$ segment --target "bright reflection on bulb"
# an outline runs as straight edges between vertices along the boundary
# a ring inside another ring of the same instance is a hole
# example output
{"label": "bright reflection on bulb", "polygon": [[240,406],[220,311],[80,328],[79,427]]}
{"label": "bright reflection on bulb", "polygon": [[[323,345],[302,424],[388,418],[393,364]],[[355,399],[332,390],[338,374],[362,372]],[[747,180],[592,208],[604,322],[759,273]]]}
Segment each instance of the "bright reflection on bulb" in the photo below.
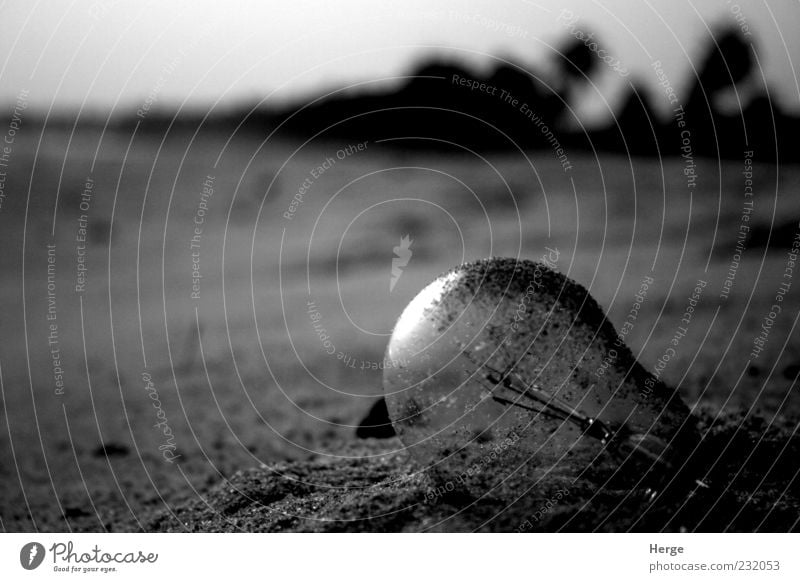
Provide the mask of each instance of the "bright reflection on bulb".
{"label": "bright reflection on bulb", "polygon": [[[401,363],[384,371],[384,387],[389,413],[403,443],[447,491],[456,490],[476,496],[512,497],[523,493],[542,479],[573,479],[602,463],[610,474],[624,472],[629,481],[669,472],[688,411],[678,395],[647,373],[616,340],[618,336],[598,305],[584,288],[542,264],[514,259],[491,259],[461,266],[435,280],[414,299],[399,318],[387,349],[388,360]],[[616,349],[611,365],[607,355]]]}

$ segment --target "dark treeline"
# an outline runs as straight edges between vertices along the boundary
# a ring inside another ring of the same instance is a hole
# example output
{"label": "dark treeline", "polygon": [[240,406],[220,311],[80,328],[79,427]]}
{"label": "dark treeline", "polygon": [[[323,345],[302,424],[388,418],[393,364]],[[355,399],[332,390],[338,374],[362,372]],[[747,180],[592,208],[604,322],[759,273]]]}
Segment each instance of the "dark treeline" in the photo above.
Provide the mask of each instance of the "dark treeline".
{"label": "dark treeline", "polygon": [[501,64],[485,76],[453,63],[433,60],[419,66],[406,84],[393,91],[358,94],[334,94],[326,98],[287,109],[268,121],[282,123],[280,131],[292,134],[332,136],[356,139],[376,139],[415,135],[419,140],[403,140],[403,146],[454,148],[447,141],[476,150],[517,148],[592,149],[642,156],[675,155],[690,150],[692,155],[742,159],[744,151],[753,151],[755,159],[800,162],[796,145],[800,119],[786,114],[770,99],[769,90],[762,81],[750,46],[734,32],[727,31],[716,36],[713,43],[697,61],[694,81],[686,96],[672,95],[668,89],[675,80],[662,78],[657,98],[670,99],[671,117],[655,114],[650,94],[631,76],[619,76],[626,87],[621,106],[603,129],[584,130],[570,120],[577,95],[591,89],[590,82],[608,65],[583,43],[577,40],[564,48],[548,75],[524,67]]}
{"label": "dark treeline", "polygon": [[[556,153],[578,150],[612,151],[637,156],[677,156],[691,148],[691,155],[740,159],[750,150],[755,160],[799,162],[797,140],[800,118],[788,115],[773,102],[758,70],[751,46],[734,30],[720,32],[696,58],[690,90],[680,95],[670,93],[677,79],[660,78],[657,67],[652,72],[659,83],[654,90],[644,91],[642,82],[631,75],[619,75],[626,94],[605,127],[588,130],[574,122],[572,110],[582,91],[592,91],[591,84],[609,64],[598,57],[597,45],[571,40],[554,59],[548,73],[504,63],[484,74],[445,59],[430,59],[418,65],[399,87],[340,91],[278,109],[264,106],[211,114],[202,123],[210,129],[239,130],[295,139],[374,140],[400,138],[397,146],[457,150],[553,149]],[[153,132],[197,127],[202,116],[154,109],[143,119],[132,114],[118,124],[128,129],[139,123],[140,131]],[[671,116],[656,115],[651,99],[670,99]]]}

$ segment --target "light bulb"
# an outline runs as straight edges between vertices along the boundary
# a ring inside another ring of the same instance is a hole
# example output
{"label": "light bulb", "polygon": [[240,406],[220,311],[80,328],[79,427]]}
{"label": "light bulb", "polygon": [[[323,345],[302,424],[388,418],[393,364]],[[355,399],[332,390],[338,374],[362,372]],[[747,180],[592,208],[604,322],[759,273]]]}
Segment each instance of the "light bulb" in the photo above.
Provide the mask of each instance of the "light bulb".
{"label": "light bulb", "polygon": [[545,479],[573,479],[602,464],[608,474],[622,471],[633,479],[669,472],[678,442],[686,438],[689,411],[678,395],[643,369],[621,342],[602,310],[583,287],[541,263],[513,259],[490,259],[457,267],[433,281],[414,298],[397,321],[387,348],[387,360],[393,364],[384,370],[384,387],[388,411],[401,440],[419,462],[429,468],[440,492],[457,490],[475,496],[515,497]]}

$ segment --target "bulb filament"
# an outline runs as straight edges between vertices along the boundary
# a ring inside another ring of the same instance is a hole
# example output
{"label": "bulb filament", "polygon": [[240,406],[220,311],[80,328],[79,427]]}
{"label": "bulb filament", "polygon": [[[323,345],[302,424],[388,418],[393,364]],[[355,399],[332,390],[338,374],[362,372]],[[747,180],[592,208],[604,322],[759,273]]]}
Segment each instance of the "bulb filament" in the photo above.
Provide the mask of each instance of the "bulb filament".
{"label": "bulb filament", "polygon": [[598,440],[613,454],[626,457],[632,454],[641,455],[665,469],[671,468],[671,464],[662,456],[667,447],[662,439],[650,434],[631,433],[624,425],[613,429],[599,419],[590,417],[563,400],[532,384],[527,384],[511,365],[503,372],[486,363],[478,363],[468,351],[461,351],[470,361],[483,369],[484,384],[494,401],[506,406],[514,406],[533,412],[572,423],[580,429],[582,433]]}

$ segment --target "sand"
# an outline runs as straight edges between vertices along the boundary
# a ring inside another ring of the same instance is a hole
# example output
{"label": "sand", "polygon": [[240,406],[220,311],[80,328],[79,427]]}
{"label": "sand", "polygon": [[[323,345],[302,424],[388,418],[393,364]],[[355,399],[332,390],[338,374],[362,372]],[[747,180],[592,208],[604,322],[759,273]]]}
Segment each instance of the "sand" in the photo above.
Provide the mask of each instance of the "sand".
{"label": "sand", "polygon": [[706,435],[698,455],[698,473],[702,473],[709,488],[690,497],[678,495],[649,502],[643,492],[609,488],[602,489],[588,481],[576,482],[561,474],[512,504],[494,498],[470,499],[454,494],[429,501],[431,482],[403,452],[382,457],[378,454],[399,445],[395,439],[366,441],[347,448],[342,453],[380,456],[346,460],[315,459],[307,462],[278,464],[239,471],[200,496],[187,498],[171,511],[158,511],[145,519],[146,526],[156,531],[231,532],[307,532],[540,531],[797,531],[800,488],[790,461],[800,455],[800,438],[786,427],[764,430],[764,419],[728,417],[712,426],[713,418],[705,415],[699,422]]}

